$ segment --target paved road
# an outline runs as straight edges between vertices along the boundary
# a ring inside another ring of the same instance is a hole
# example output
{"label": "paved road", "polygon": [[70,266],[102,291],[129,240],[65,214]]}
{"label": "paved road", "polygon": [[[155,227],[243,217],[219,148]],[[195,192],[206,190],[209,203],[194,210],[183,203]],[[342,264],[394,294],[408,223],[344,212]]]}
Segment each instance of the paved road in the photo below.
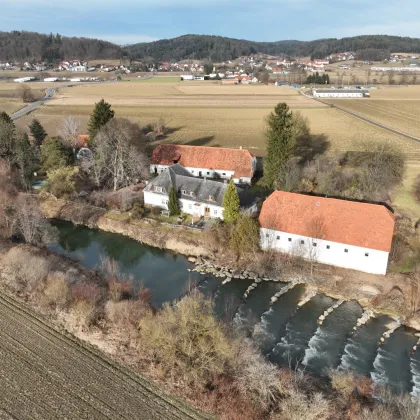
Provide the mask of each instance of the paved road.
{"label": "paved road", "polygon": [[61,333],[24,306],[8,296],[0,293],[0,419],[7,418],[26,420],[74,419],[165,420],[203,419],[207,418],[191,409],[182,402],[166,395],[154,385],[130,370],[118,365],[92,348],[87,346],[68,334]]}
{"label": "paved road", "polygon": [[29,104],[24,108],[23,108],[10,116],[12,120],[15,120],[30,113],[31,112],[49,100],[54,96],[54,88],[49,87],[47,90],[46,94],[43,98],[39,100]]}

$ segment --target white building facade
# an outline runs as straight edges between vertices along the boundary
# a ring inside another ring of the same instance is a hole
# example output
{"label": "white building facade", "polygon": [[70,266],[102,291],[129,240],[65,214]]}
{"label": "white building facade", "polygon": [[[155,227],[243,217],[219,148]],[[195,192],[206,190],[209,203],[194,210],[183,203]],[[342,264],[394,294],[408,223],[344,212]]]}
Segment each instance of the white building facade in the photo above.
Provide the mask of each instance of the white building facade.
{"label": "white building facade", "polygon": [[370,97],[370,93],[364,89],[323,89],[321,90],[317,89],[313,89],[313,97],[326,98],[357,98]]}
{"label": "white building facade", "polygon": [[[223,220],[223,207],[219,206],[215,204],[205,203],[201,203],[191,199],[181,197],[179,201],[182,212],[188,214],[198,217],[204,217],[219,218]],[[168,195],[166,194],[144,191],[144,201],[145,205],[156,207],[159,207],[165,210],[168,210]]]}
{"label": "white building facade", "polygon": [[265,250],[271,249],[305,259],[315,263],[320,263],[382,275],[386,274],[389,255],[391,250],[395,221],[393,213],[385,206],[378,204],[364,203],[345,200],[279,191],[275,191],[264,202],[259,216],[261,248]]}
{"label": "white building facade", "polygon": [[385,275],[387,270],[389,252],[356,246],[320,239],[270,229],[260,228],[261,240],[261,248],[265,250],[272,249],[311,261],[315,263],[321,263],[340,267],[344,268],[357,270],[369,273]]}

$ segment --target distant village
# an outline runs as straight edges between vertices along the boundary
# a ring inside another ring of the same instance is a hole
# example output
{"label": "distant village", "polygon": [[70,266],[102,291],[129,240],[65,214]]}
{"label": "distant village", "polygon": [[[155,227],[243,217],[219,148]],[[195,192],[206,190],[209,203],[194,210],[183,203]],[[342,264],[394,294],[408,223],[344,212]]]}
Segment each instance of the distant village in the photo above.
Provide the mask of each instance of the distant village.
{"label": "distant village", "polygon": [[[63,61],[54,66],[45,62],[34,63],[28,62],[20,63],[8,62],[0,63],[0,70],[15,70],[38,72],[51,72],[58,73],[57,76],[45,77],[44,81],[50,82],[64,80],[59,74],[60,72],[75,73],[74,77],[65,79],[71,81],[94,81],[99,79],[96,73],[111,73],[117,75],[126,75],[138,72],[182,73],[181,80],[201,80],[218,79],[227,84],[234,83],[257,83],[262,81],[258,73],[267,73],[271,78],[278,79],[291,74],[300,75],[299,82],[304,83],[307,74],[321,74],[331,72],[338,69],[343,70],[360,67],[364,65],[374,65],[371,61],[358,60],[357,53],[349,52],[331,54],[321,59],[295,58],[274,56],[259,54],[240,57],[235,60],[217,63],[212,63],[210,69],[208,62],[201,60],[182,60],[178,62],[145,63],[137,62],[114,64],[105,63],[91,65],[86,61],[75,59]],[[415,72],[420,71],[420,63],[418,55],[392,54],[383,61],[384,66],[378,65],[372,66],[371,70],[377,72]],[[39,79],[33,76],[15,79],[16,82],[25,82]],[[90,72],[96,75],[91,77],[83,77],[79,75]],[[401,62],[401,67],[393,64]]]}

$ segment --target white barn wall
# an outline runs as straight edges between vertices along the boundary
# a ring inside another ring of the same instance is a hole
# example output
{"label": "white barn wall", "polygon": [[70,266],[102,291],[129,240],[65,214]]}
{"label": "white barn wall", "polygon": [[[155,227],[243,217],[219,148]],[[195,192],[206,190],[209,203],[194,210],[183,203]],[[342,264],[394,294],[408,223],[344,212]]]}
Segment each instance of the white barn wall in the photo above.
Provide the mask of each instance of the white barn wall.
{"label": "white barn wall", "polygon": [[[326,240],[314,239],[307,237],[265,228],[260,228],[261,249],[274,249],[289,254],[293,254],[322,263],[350,269],[353,269],[369,273],[386,275],[388,260],[388,252],[355,246]],[[318,244],[316,247],[311,246],[312,241]],[[328,244],[331,249],[326,249]],[[303,246],[301,243],[302,239],[304,242]],[[348,249],[347,253],[343,250]],[[366,252],[370,255],[365,256]]]}
{"label": "white barn wall", "polygon": [[[210,209],[210,217],[223,219],[223,207],[216,205],[211,204],[197,203],[201,206],[195,206],[197,201],[181,198],[179,200],[181,207],[181,212],[189,214],[199,216],[205,216],[205,209],[206,207]],[[162,194],[144,191],[144,204],[149,205],[155,207],[159,207],[163,209],[168,210],[168,197],[166,194]]]}

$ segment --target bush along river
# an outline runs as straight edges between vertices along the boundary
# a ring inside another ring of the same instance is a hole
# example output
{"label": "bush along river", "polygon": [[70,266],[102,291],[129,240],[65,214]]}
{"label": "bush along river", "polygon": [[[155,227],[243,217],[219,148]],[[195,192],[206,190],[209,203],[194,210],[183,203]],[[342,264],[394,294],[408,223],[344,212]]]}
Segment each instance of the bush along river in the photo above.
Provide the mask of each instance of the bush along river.
{"label": "bush along river", "polygon": [[[419,337],[415,330],[404,327],[390,317],[363,310],[356,301],[339,301],[313,291],[301,282],[284,283],[267,279],[255,278],[251,275],[222,274],[217,269],[205,270],[196,267],[184,256],[171,252],[144,245],[127,237],[74,225],[68,222],[53,221],[59,232],[58,242],[50,246],[50,250],[78,261],[87,268],[98,269],[105,258],[115,260],[119,265],[121,273],[130,276],[134,282],[151,290],[153,305],[157,308],[182,296],[194,287],[198,287],[204,295],[213,298],[216,315],[255,340],[261,350],[272,362],[294,366],[299,364],[315,375],[324,376],[330,368],[349,370],[371,377],[375,383],[387,386],[396,392],[409,392],[420,397],[420,353]],[[412,352],[417,343],[419,351]]]}

